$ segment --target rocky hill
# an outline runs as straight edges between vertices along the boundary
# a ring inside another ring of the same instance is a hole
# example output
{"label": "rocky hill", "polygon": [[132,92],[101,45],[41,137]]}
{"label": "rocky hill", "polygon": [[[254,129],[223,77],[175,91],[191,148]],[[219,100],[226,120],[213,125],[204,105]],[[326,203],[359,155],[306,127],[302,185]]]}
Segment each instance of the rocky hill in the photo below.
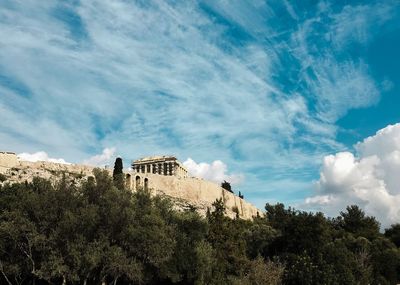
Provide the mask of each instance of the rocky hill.
{"label": "rocky hill", "polygon": [[[212,203],[217,199],[222,198],[225,203],[226,209],[226,214],[231,217],[235,217],[238,213],[242,219],[250,219],[255,216],[263,213],[250,203],[212,182],[193,177],[186,177],[170,176],[148,173],[138,173],[134,171],[124,171],[126,187],[132,191],[136,191],[140,187],[144,187],[149,189],[153,195],[161,195],[170,198],[174,203],[176,209],[195,209],[204,216],[208,208],[212,210]],[[2,152],[0,155],[0,172],[2,176],[1,183],[31,182],[34,177],[41,177],[57,182],[64,176],[68,181],[79,184],[93,174],[94,167],[90,166],[75,164],[63,164],[48,162],[31,162],[18,160],[15,154]],[[108,168],[107,170],[112,176],[112,171]]]}

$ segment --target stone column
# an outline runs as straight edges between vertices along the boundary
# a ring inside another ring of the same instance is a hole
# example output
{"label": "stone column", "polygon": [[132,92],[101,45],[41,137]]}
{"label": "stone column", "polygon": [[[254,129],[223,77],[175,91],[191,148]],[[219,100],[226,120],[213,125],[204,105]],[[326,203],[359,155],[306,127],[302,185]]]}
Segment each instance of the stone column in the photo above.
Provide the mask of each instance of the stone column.
{"label": "stone column", "polygon": [[174,161],[172,164],[172,166],[171,175],[175,175],[176,165]]}

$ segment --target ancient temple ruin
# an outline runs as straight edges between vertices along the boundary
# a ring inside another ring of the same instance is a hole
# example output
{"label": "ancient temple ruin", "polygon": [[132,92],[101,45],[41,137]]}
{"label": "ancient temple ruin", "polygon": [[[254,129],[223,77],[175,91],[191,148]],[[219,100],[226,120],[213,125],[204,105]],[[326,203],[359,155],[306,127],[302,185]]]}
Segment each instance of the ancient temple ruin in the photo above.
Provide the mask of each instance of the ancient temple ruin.
{"label": "ancient temple ruin", "polygon": [[147,157],[136,160],[132,162],[132,168],[135,173],[148,174],[157,174],[167,176],[174,176],[182,178],[188,177],[188,173],[185,167],[178,161],[176,157],[172,156],[156,156],[154,157]]}

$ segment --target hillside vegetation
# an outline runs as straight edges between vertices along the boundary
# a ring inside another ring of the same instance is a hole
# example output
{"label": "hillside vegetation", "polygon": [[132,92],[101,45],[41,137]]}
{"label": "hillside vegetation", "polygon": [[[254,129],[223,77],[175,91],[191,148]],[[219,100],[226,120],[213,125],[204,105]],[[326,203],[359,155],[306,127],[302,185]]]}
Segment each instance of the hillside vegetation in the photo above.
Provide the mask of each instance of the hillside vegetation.
{"label": "hillside vegetation", "polygon": [[328,219],[323,214],[297,211],[280,204],[273,205],[267,204],[265,217],[255,217],[253,222],[225,217],[223,201],[217,200],[204,219],[193,209],[182,212],[174,211],[171,201],[160,197],[151,197],[147,191],[141,190],[135,193],[126,190],[118,179],[114,179],[105,171],[95,169],[94,176],[79,186],[64,179],[55,185],[43,178],[35,178],[32,183],[17,183],[0,185],[0,284],[245,284],[397,284],[400,280],[400,224],[394,225],[383,234],[379,232],[379,223],[372,217],[368,217],[356,206],[349,206],[338,218]]}

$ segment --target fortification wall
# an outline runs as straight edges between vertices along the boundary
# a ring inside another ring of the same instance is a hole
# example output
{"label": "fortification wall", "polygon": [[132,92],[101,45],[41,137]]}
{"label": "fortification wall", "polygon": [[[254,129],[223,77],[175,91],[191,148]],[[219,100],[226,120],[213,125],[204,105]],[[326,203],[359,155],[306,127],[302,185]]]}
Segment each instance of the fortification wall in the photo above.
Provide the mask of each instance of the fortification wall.
{"label": "fortification wall", "polygon": [[7,181],[12,183],[17,182],[25,182],[23,181],[31,182],[34,177],[40,177],[48,179],[56,180],[61,179],[64,175],[68,178],[76,180],[78,182],[82,179],[86,179],[87,176],[92,176],[94,167],[82,165],[74,164],[63,164],[48,162],[40,161],[38,162],[18,161],[11,166],[4,168],[3,174],[4,174],[8,177]]}
{"label": "fortification wall", "polygon": [[85,165],[75,164],[64,164],[42,161],[34,162],[20,161],[19,164],[19,168],[24,169],[34,169],[43,170],[51,172],[64,172],[69,173],[80,174],[83,176],[88,176],[92,175],[92,170],[93,172],[94,167]]}
{"label": "fortification wall", "polygon": [[258,214],[257,213],[261,214],[261,211],[251,204],[219,186],[219,185],[212,182],[197,178],[181,178],[173,176],[167,176],[151,174],[126,173],[127,177],[126,178],[128,186],[134,191],[139,187],[146,187],[152,191],[154,195],[159,194],[163,194],[171,197],[180,199],[185,201],[189,201],[191,205],[197,207],[200,213],[205,214],[208,208],[212,209],[212,203],[217,199],[222,198],[225,203],[227,215],[231,217],[235,217],[234,208],[237,208],[240,217],[246,219],[250,219]]}
{"label": "fortification wall", "polygon": [[18,165],[18,159],[15,153],[11,152],[0,152],[0,173],[4,173],[9,169]]}

